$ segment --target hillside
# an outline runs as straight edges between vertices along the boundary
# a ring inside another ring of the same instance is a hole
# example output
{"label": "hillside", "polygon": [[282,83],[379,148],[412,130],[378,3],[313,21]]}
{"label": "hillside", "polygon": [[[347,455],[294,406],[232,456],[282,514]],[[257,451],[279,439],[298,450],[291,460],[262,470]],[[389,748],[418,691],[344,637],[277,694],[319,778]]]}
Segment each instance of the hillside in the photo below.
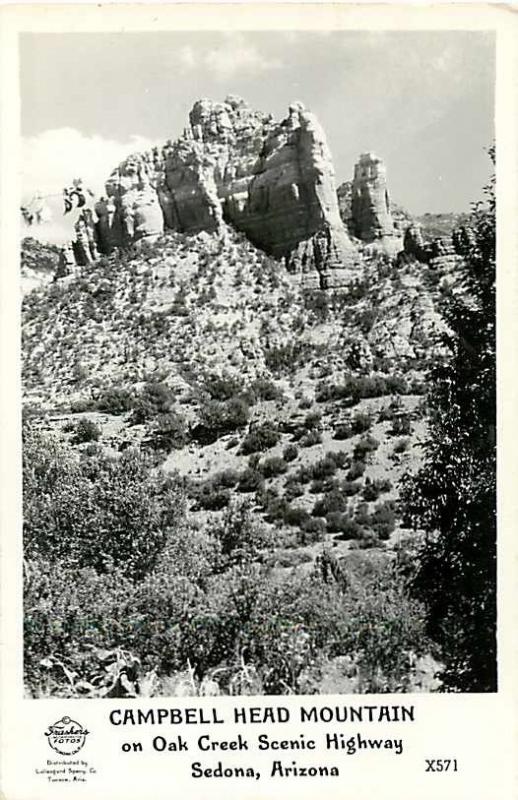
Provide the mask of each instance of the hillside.
{"label": "hillside", "polygon": [[[297,102],[279,124],[233,97],[221,103],[196,102],[188,130],[159,151],[131,156],[114,169],[106,185],[109,197],[78,213],[74,246],[65,248],[49,280],[35,282],[22,301],[22,328],[25,441],[26,670],[28,694],[96,697],[158,694],[414,691],[436,690],[440,655],[425,632],[423,607],[407,593],[421,538],[402,526],[401,490],[407,476],[419,469],[428,425],[426,399],[428,370],[443,358],[441,303],[453,292],[461,259],[452,246],[423,245],[417,228],[400,237],[407,213],[390,207],[384,163],[373,152],[360,155],[352,185],[337,190],[324,132],[313,115]],[[21,263],[48,273],[53,254],[24,240]],[[470,244],[468,231],[456,237]]]}

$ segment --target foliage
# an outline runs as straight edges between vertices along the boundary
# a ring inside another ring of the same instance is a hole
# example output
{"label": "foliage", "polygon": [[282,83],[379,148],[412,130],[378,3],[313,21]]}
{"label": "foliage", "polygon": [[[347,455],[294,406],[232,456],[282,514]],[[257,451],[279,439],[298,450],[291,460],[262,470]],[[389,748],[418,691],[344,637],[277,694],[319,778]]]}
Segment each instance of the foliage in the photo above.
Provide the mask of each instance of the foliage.
{"label": "foliage", "polygon": [[24,531],[25,553],[28,558],[40,557],[52,560],[66,559],[68,563],[81,567],[93,567],[100,572],[124,565],[125,574],[131,577],[141,576],[151,569],[166,542],[168,528],[175,525],[181,509],[181,493],[172,480],[159,474],[153,476],[145,459],[135,451],[128,450],[118,460],[98,453],[78,459],[70,449],[29,429],[25,434],[24,449]]}
{"label": "foliage", "polygon": [[160,414],[151,424],[149,431],[149,435],[146,441],[156,450],[169,452],[173,449],[181,449],[188,442],[188,433],[185,418],[176,412],[172,411],[168,413]]}
{"label": "foliage", "polygon": [[243,440],[241,447],[242,453],[246,455],[258,452],[263,452],[275,446],[280,438],[280,433],[277,428],[270,423],[266,423],[252,427]]}
{"label": "foliage", "polygon": [[449,328],[443,342],[450,352],[446,362],[434,367],[429,376],[430,433],[425,450],[425,464],[414,479],[408,482],[405,497],[407,522],[414,527],[423,529],[428,536],[420,554],[419,569],[414,581],[414,593],[426,603],[429,632],[442,647],[446,666],[443,679],[447,688],[458,691],[496,691],[496,502],[495,391],[496,387],[495,312],[495,253],[496,231],[494,184],[487,188],[487,203],[475,206],[471,221],[472,236],[464,238],[464,264],[457,279],[457,290],[444,299],[443,314]]}
{"label": "foliage", "polygon": [[101,429],[91,419],[84,418],[79,421],[75,427],[73,439],[74,443],[79,444],[98,441],[101,436]]}
{"label": "foliage", "polygon": [[203,403],[200,410],[200,422],[192,431],[193,437],[202,444],[211,443],[221,436],[232,432],[245,426],[248,422],[250,411],[248,403],[241,397],[233,397],[227,400],[209,400]]}
{"label": "foliage", "polygon": [[119,415],[131,410],[134,404],[134,400],[133,393],[127,388],[116,386],[111,386],[102,391],[97,401],[96,406],[98,410],[115,415]]}
{"label": "foliage", "polygon": [[174,396],[168,386],[161,382],[147,382],[135,400],[132,421],[138,425],[161,414],[169,412],[174,401]]}

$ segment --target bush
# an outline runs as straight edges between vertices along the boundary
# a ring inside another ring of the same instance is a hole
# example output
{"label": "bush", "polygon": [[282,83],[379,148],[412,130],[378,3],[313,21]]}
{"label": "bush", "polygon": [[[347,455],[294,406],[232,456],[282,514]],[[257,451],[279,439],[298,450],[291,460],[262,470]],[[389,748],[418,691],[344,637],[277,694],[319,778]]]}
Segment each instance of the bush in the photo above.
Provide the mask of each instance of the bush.
{"label": "bush", "polygon": [[326,402],[332,400],[345,400],[348,406],[354,406],[362,399],[384,396],[388,394],[408,394],[408,387],[405,379],[399,376],[392,376],[386,377],[378,375],[360,377],[352,376],[347,377],[342,384],[328,384],[322,383],[317,387],[316,398],[317,402]]}
{"label": "bush", "polygon": [[394,444],[393,452],[397,454],[405,452],[409,447],[410,441],[406,438],[401,438]]}
{"label": "bush", "polygon": [[78,460],[72,450],[54,440],[31,431],[26,433],[24,445],[24,535],[25,553],[28,558],[42,557],[52,561],[62,559],[79,568],[92,566],[100,573],[113,566],[123,566],[126,575],[138,578],[152,568],[165,544],[169,529],[177,524],[183,513],[182,495],[176,483],[162,474],[153,472],[150,462],[134,451],[127,451],[115,459],[99,454]]}
{"label": "bush", "polygon": [[367,477],[362,494],[364,501],[373,501],[377,500],[381,493],[389,491],[392,487],[391,482],[387,479],[371,480]]}
{"label": "bush", "polygon": [[370,429],[372,425],[372,418],[370,414],[361,413],[357,413],[351,420],[351,427],[354,434],[364,433]]}
{"label": "bush", "polygon": [[310,519],[303,520],[297,535],[297,543],[303,546],[322,541],[327,529],[326,524],[323,519]]}
{"label": "bush", "polygon": [[364,460],[366,455],[376,450],[379,446],[379,442],[376,438],[369,434],[362,437],[356,445],[353,454],[355,460],[360,461]]}
{"label": "bush", "polygon": [[264,479],[262,473],[254,469],[248,468],[242,472],[237,487],[237,491],[245,493],[259,491],[264,487]]}
{"label": "bush", "polygon": [[312,465],[311,472],[313,478],[317,480],[332,477],[335,473],[337,469],[337,465],[334,459],[327,454],[326,456]]}
{"label": "bush", "polygon": [[345,440],[351,438],[353,435],[353,431],[352,427],[350,423],[343,423],[336,426],[333,434],[333,438],[337,440]]}
{"label": "bush", "polygon": [[338,538],[342,540],[360,540],[364,539],[365,535],[364,529],[360,526],[356,520],[347,517],[342,520],[340,528],[340,535]]}
{"label": "bush", "polygon": [[300,445],[303,447],[310,447],[315,445],[321,443],[322,437],[321,433],[317,430],[312,430],[303,436],[300,440]]}
{"label": "bush", "polygon": [[243,441],[241,447],[241,452],[246,455],[258,452],[263,452],[275,446],[278,442],[280,438],[280,433],[277,428],[268,423],[255,426],[248,432]]}
{"label": "bush", "polygon": [[347,515],[342,512],[338,511],[330,511],[326,516],[326,525],[328,533],[337,533],[341,531],[344,520],[348,519]]}
{"label": "bush", "polygon": [[289,501],[304,494],[304,487],[298,479],[293,476],[289,476],[285,483],[285,494]]}
{"label": "bush", "polygon": [[240,474],[237,470],[229,468],[230,469],[223,470],[217,473],[213,478],[213,482],[217,485],[227,488],[231,488],[235,486],[238,482],[240,478]]}
{"label": "bush", "polygon": [[307,431],[321,428],[321,420],[322,418],[320,412],[312,412],[306,416],[303,424]]}
{"label": "bush", "polygon": [[351,464],[346,477],[350,481],[354,481],[361,477],[365,473],[366,467],[366,463],[362,460],[354,460]]}
{"label": "bush", "polygon": [[219,487],[211,481],[207,481],[196,494],[199,507],[206,510],[218,511],[228,506],[231,498],[231,493],[229,489]]}
{"label": "bush", "polygon": [[80,420],[76,425],[73,438],[73,442],[77,444],[81,444],[89,442],[95,442],[99,440],[101,436],[101,429],[91,420],[85,418]]}
{"label": "bush", "polygon": [[173,449],[181,449],[188,441],[188,436],[185,419],[179,414],[175,412],[170,412],[165,414],[161,414],[152,422],[147,443],[151,445],[153,449],[162,451],[169,452]]}
{"label": "bush", "polygon": [[243,427],[248,422],[250,410],[246,401],[238,396],[225,401],[211,400],[204,402],[200,410],[200,422],[191,432],[193,437],[202,444],[208,444],[214,442],[221,436]]}
{"label": "bush", "polygon": [[408,415],[401,415],[393,418],[392,426],[390,432],[391,435],[404,435],[406,436],[412,433],[412,426],[410,418]]}
{"label": "bush", "polygon": [[287,465],[283,458],[274,456],[264,460],[260,465],[259,468],[265,478],[271,478],[284,473],[287,471]]}
{"label": "bush", "polygon": [[249,390],[254,397],[265,401],[269,401],[281,399],[283,398],[283,392],[270,380],[260,378],[257,379],[250,385]]}
{"label": "bush", "polygon": [[132,422],[136,424],[140,424],[161,414],[169,412],[174,401],[174,396],[169,387],[165,384],[161,382],[147,382],[134,401],[134,409],[132,417]]}
{"label": "bush", "polygon": [[353,496],[361,491],[361,483],[357,481],[351,481],[346,479],[340,483],[340,488],[343,493],[347,496]]}
{"label": "bush", "polygon": [[292,462],[298,458],[299,452],[298,448],[293,444],[288,444],[284,449],[282,454],[284,461],[288,462]]}
{"label": "bush", "polygon": [[377,537],[383,540],[388,539],[391,533],[395,530],[396,524],[396,513],[393,501],[386,501],[377,505],[370,518],[370,525]]}
{"label": "bush", "polygon": [[133,409],[134,402],[134,395],[130,390],[123,387],[113,386],[102,391],[97,401],[96,405],[99,410],[114,415],[120,415]]}
{"label": "bush", "polygon": [[235,378],[227,375],[221,376],[214,374],[206,377],[203,386],[204,391],[208,393],[211,399],[221,401],[229,400],[235,397],[240,396],[243,392],[243,385]]}
{"label": "bush", "polygon": [[326,517],[331,512],[342,512],[346,510],[348,502],[346,496],[343,492],[336,490],[329,492],[323,496],[323,498],[317,501],[314,506],[312,512],[312,516],[317,517]]}
{"label": "bush", "polygon": [[310,517],[309,513],[305,509],[298,507],[293,507],[289,506],[285,508],[284,517],[284,521],[287,525],[294,526],[301,526],[305,523],[309,521]]}

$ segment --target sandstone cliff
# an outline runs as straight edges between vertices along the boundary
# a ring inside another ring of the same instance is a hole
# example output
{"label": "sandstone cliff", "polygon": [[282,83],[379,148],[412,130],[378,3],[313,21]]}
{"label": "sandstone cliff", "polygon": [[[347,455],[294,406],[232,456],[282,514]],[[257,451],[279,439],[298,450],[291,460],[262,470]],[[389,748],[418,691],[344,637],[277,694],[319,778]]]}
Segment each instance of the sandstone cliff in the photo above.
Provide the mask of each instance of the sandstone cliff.
{"label": "sandstone cliff", "polygon": [[[302,274],[305,283],[322,287],[346,285],[356,273],[359,257],[340,218],[332,160],[323,130],[314,115],[300,103],[291,104],[287,118],[277,124],[270,115],[254,111],[240,99],[230,95],[222,104],[203,99],[195,103],[189,115],[189,125],[179,139],[149,153],[132,155],[116,168],[105,185],[107,196],[96,204],[95,240],[102,253],[110,253],[115,246],[125,246],[143,238],[156,237],[166,229],[188,233],[222,231],[225,223],[244,233],[251,242],[273,256],[285,258],[289,269]],[[83,264],[93,257],[90,220],[83,220],[78,231],[77,255]]]}
{"label": "sandstone cliff", "polygon": [[400,242],[398,238],[391,212],[389,195],[387,186],[386,169],[382,160],[372,153],[366,153],[361,155],[355,167],[351,193],[351,214],[354,232],[355,236],[367,243],[374,243],[387,252],[393,253],[400,249]]}

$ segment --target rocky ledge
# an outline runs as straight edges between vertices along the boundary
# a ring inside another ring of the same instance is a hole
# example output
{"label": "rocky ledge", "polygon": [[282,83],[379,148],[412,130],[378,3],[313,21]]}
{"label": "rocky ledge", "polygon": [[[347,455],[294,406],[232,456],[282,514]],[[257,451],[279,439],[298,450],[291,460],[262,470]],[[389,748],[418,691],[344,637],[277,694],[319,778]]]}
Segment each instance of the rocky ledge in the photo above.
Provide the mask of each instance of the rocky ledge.
{"label": "rocky ledge", "polygon": [[276,123],[271,116],[253,110],[240,98],[231,96],[221,103],[201,99],[195,103],[189,115],[189,125],[179,139],[149,152],[130,156],[113,171],[106,184],[106,196],[97,201],[93,209],[85,212],[78,223],[74,257],[81,264],[96,259],[97,252],[108,254],[116,247],[126,246],[145,238],[153,238],[168,230],[191,233],[223,230],[227,224],[244,233],[252,243],[273,256],[285,259],[289,270],[301,273],[304,284],[323,287],[348,285],[358,272],[360,257],[340,217],[332,159],[323,129],[314,115],[298,102],[292,104],[285,119]]}

